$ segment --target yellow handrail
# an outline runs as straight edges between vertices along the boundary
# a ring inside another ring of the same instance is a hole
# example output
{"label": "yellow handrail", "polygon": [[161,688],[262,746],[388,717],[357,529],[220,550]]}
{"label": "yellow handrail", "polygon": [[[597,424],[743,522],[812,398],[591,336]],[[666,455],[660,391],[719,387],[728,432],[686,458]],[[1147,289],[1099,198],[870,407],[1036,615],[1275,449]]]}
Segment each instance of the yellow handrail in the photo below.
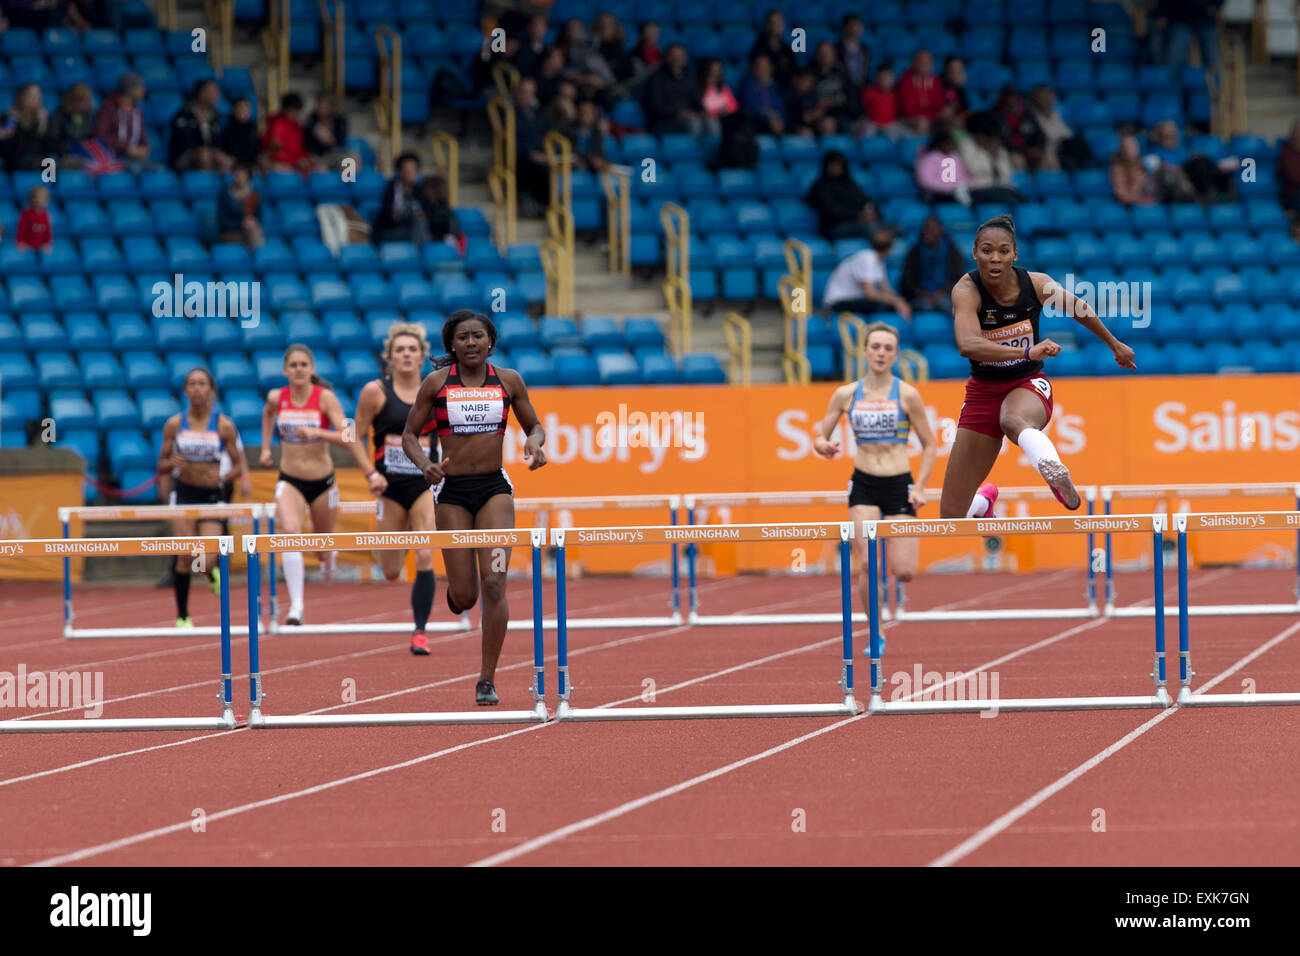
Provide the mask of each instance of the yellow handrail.
{"label": "yellow handrail", "polygon": [[691,300],[691,291],[688,283],[677,277],[669,277],[664,280],[663,289],[669,315],[668,329],[670,350],[675,357],[679,357],[691,351],[691,324],[690,320]]}
{"label": "yellow handrail", "polygon": [[205,0],[204,5],[207,18],[212,25],[212,35],[208,50],[210,63],[218,76],[222,75],[225,67],[231,64],[234,0]]}
{"label": "yellow handrail", "polygon": [[487,112],[493,133],[493,164],[488,173],[488,184],[493,196],[496,240],[498,248],[504,249],[507,245],[516,241],[517,201],[517,182],[515,174],[515,114],[510,102],[505,96],[494,96],[487,102]]}
{"label": "yellow handrail", "polygon": [[723,318],[723,329],[729,352],[729,381],[733,384],[749,386],[751,382],[752,358],[752,327],[750,322],[736,312],[729,312]]}
{"label": "yellow handrail", "polygon": [[865,345],[867,324],[859,317],[853,313],[845,311],[839,315],[839,331],[843,355],[843,372],[845,381],[855,381],[865,376],[866,371]]}
{"label": "yellow handrail", "polygon": [[561,245],[553,239],[548,238],[539,245],[539,252],[546,277],[546,298],[545,307],[547,315],[573,315],[573,304],[566,286],[565,276],[573,267],[568,255]]}
{"label": "yellow handrail", "polygon": [[494,233],[498,250],[504,250],[511,242],[515,241],[515,221],[513,213],[516,201],[516,181],[512,170],[494,166],[488,172],[487,182],[493,201]]}
{"label": "yellow handrail", "polygon": [[459,186],[459,145],[457,139],[445,131],[439,130],[432,134],[432,152],[436,163],[447,181],[448,191],[448,204],[454,208],[458,206]]}
{"label": "yellow handrail", "polygon": [[808,359],[803,355],[793,352],[785,352],[782,358],[782,363],[786,384],[809,384],[811,380],[811,368]]}
{"label": "yellow handrail", "polygon": [[792,351],[806,357],[807,345],[807,309],[798,310],[796,298],[802,287],[794,276],[788,274],[781,277],[778,282],[778,297],[783,311],[784,344],[786,351]]}
{"label": "yellow handrail", "polygon": [[375,30],[374,37],[379,53],[379,69],[380,93],[374,104],[376,119],[380,134],[380,166],[385,175],[392,175],[396,158],[402,151],[401,98],[402,52],[402,40],[400,34],[388,27],[381,26]]}
{"label": "yellow handrail", "polygon": [[493,135],[493,165],[515,171],[515,119],[513,107],[509,99],[503,96],[491,97],[487,103],[487,112]]}
{"label": "yellow handrail", "polygon": [[542,144],[548,168],[550,191],[550,202],[547,213],[547,219],[552,228],[552,237],[560,241],[572,256],[574,249],[574,232],[572,210],[572,196],[571,173],[573,160],[570,141],[556,130],[545,133]]}
{"label": "yellow handrail", "polygon": [[800,240],[794,239],[787,239],[783,246],[788,272],[803,286],[810,291],[812,287],[812,254],[810,248]]}
{"label": "yellow handrail", "polygon": [[321,16],[321,21],[324,75],[324,89],[337,97],[344,97],[345,57],[345,19],[346,13],[342,0],[318,0]]}
{"label": "yellow handrail", "polygon": [[520,74],[517,68],[505,61],[498,61],[493,67],[491,73],[494,85],[502,97],[509,101],[513,91],[520,81]]}
{"label": "yellow handrail", "polygon": [[660,220],[665,233],[666,247],[666,273],[663,289],[670,316],[669,331],[674,354],[678,356],[690,352],[692,335],[692,296],[689,283],[690,233],[690,218],[686,209],[676,203],[664,203],[660,210]]}
{"label": "yellow handrail", "polygon": [[[262,42],[267,55],[268,72],[275,72],[275,87],[279,94],[287,93],[289,88],[290,58],[290,37],[291,23],[290,0],[268,0],[269,14],[268,27],[262,34]],[[265,105],[264,114],[279,108],[278,98]]]}
{"label": "yellow handrail", "polygon": [[630,182],[625,168],[610,167],[600,175],[607,202],[607,223],[609,254],[609,268],[612,274],[630,275]]}
{"label": "yellow handrail", "polygon": [[923,384],[929,381],[928,361],[920,352],[910,349],[906,349],[899,352],[898,363],[901,378],[908,383]]}
{"label": "yellow handrail", "polygon": [[177,15],[176,0],[154,0],[155,15],[161,29],[170,31],[176,29]]}

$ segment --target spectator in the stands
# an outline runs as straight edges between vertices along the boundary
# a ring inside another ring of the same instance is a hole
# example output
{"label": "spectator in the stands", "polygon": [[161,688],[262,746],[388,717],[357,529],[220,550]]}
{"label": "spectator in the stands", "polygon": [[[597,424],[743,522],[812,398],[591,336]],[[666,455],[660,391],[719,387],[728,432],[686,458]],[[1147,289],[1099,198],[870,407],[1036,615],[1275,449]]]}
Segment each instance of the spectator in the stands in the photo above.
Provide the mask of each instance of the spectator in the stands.
{"label": "spectator in the stands", "polygon": [[745,113],[738,111],[728,115],[721,120],[721,141],[717,152],[708,166],[713,170],[728,169],[756,169],[759,154],[756,125]]}
{"label": "spectator in the stands", "polygon": [[537,77],[540,71],[542,58],[547,49],[546,40],[549,25],[546,15],[536,14],[529,18],[525,34],[511,59],[512,65],[524,76]]}
{"label": "spectator in the stands", "polygon": [[773,76],[772,60],[764,54],[760,54],[753,59],[749,73],[741,85],[738,97],[742,111],[754,124],[759,133],[782,135],[785,130],[786,119],[784,101],[781,91]]}
{"label": "spectator in the stands", "polygon": [[583,100],[577,106],[577,121],[570,133],[573,154],[577,167],[599,173],[603,171],[608,165],[605,158],[604,137],[598,105],[593,100]]}
{"label": "spectator in the stands", "polygon": [[550,178],[542,142],[549,127],[539,107],[536,84],[529,78],[522,78],[513,91],[516,137],[516,177],[522,196],[525,215],[535,215],[550,202]]}
{"label": "spectator in the stands", "polygon": [[912,309],[908,302],[892,288],[888,278],[885,263],[893,244],[894,235],[889,230],[880,230],[872,236],[870,249],[864,249],[850,255],[838,264],[829,276],[823,296],[823,309],[831,313],[846,311],[867,314],[885,311],[894,311],[910,322]]}
{"label": "spectator in the stands", "polygon": [[146,95],[145,85],[139,74],[128,72],[121,75],[115,92],[105,97],[98,112],[93,134],[94,138],[101,140],[105,145],[127,169],[138,172],[143,169],[160,169],[160,165],[149,160],[151,145],[141,103]]}
{"label": "spectator in the stands", "polygon": [[820,235],[828,239],[851,237],[870,237],[880,230],[880,217],[876,208],[849,173],[845,155],[837,150],[830,150],[823,157],[821,173],[811,186],[804,201],[818,214]]}
{"label": "spectator in the stands", "polygon": [[51,216],[48,209],[50,194],[46,186],[36,185],[28,191],[28,205],[20,215],[17,228],[16,245],[19,251],[34,250],[46,253],[51,252],[53,239]]}
{"label": "spectator in the stands", "polygon": [[950,125],[963,129],[970,112],[969,100],[966,91],[967,80],[964,60],[958,56],[949,56],[945,61],[942,78],[946,106],[952,111]]}
{"label": "spectator in the stands", "polygon": [[673,43],[666,51],[664,61],[646,80],[643,103],[651,131],[657,135],[676,133],[701,134],[703,127],[703,115],[698,85],[687,69],[687,52],[681,43]]}
{"label": "spectator in the stands", "polygon": [[898,83],[899,111],[902,121],[914,132],[925,133],[929,131],[930,124],[940,116],[945,104],[945,91],[941,79],[934,75],[932,54],[923,49],[916,52],[909,67],[903,74]]}
{"label": "spectator in the stands", "polygon": [[829,115],[830,104],[818,96],[815,87],[815,76],[812,70],[806,67],[797,69],[790,80],[790,89],[785,97],[784,114],[787,121],[786,134],[809,136],[834,132],[834,121]]}
{"label": "spectator in the stands", "polygon": [[50,148],[50,123],[44,107],[42,89],[35,83],[25,83],[15,91],[9,110],[0,122],[0,153],[3,157],[4,167],[10,171],[39,169]]}
{"label": "spectator in the stands", "polygon": [[971,204],[970,183],[958,145],[951,130],[943,125],[936,125],[929,143],[918,152],[914,167],[915,176],[925,201],[957,201],[967,206]]}
{"label": "spectator in the stands", "polygon": [[304,131],[301,120],[304,100],[297,93],[289,92],[282,97],[280,112],[269,117],[262,139],[264,169],[269,172],[298,172],[305,175],[319,167],[316,159],[307,152],[304,143]]}
{"label": "spectator in the stands", "polygon": [[641,23],[638,40],[631,52],[631,59],[635,76],[643,79],[656,67],[662,62],[663,54],[659,44],[660,30],[658,24],[652,21]]}
{"label": "spectator in the stands", "polygon": [[1013,163],[1000,138],[1001,123],[997,116],[989,111],[971,116],[968,126],[969,135],[959,142],[958,147],[968,178],[973,202],[1018,203],[1022,198],[1012,185]]}
{"label": "spectator in the stands", "polygon": [[773,74],[778,84],[784,86],[792,76],[797,66],[789,41],[786,36],[784,14],[778,9],[773,8],[766,12],[762,31],[756,39],[749,52],[749,58],[751,62],[761,53],[769,58]]}
{"label": "spectator in the stands", "polygon": [[1155,125],[1148,142],[1145,158],[1149,168],[1154,165],[1158,192],[1163,193],[1163,201],[1199,201],[1205,203],[1221,198],[1231,198],[1235,191],[1236,173],[1239,168],[1237,159],[1229,157],[1217,163],[1204,154],[1190,154],[1181,143],[1177,124],[1171,120],[1163,120]]}
{"label": "spectator in the stands", "polygon": [[1300,211],[1300,122],[1293,124],[1289,138],[1282,143],[1277,160],[1277,173],[1280,184],[1282,203],[1287,210]]}
{"label": "spectator in the stands", "polygon": [[873,82],[863,90],[861,99],[865,122],[863,130],[865,135],[884,134],[896,139],[904,130],[898,119],[898,101],[893,68],[887,62],[878,67]]}
{"label": "spectator in the stands", "polygon": [[627,50],[627,37],[623,26],[613,14],[604,11],[594,18],[591,29],[591,35],[594,48],[610,69],[616,82],[622,84],[630,80],[635,74],[631,53]]}
{"label": "spectator in the stands", "polygon": [[[405,153],[396,160],[396,173],[385,189],[380,210],[375,221],[372,235],[375,242],[402,241],[422,243],[432,238],[442,239],[441,235],[435,237],[431,229],[431,212],[426,198],[420,188],[420,160],[414,153]],[[531,80],[520,80],[522,85]]]}
{"label": "spectator in the stands", "polygon": [[838,59],[851,85],[860,91],[870,80],[870,54],[862,42],[864,27],[861,17],[853,13],[846,13],[841,21],[841,37],[836,49]]}
{"label": "spectator in the stands", "polygon": [[1154,205],[1159,198],[1155,179],[1143,161],[1138,138],[1131,133],[1121,137],[1117,150],[1110,159],[1109,175],[1115,199],[1125,205]]}
{"label": "spectator in the stands", "polygon": [[596,43],[587,35],[585,24],[575,17],[566,23],[560,45],[565,54],[569,75],[573,77],[584,95],[608,101],[616,80],[612,71],[598,51]]}
{"label": "spectator in the stands", "polygon": [[426,219],[429,237],[432,241],[441,242],[455,247],[463,254],[464,250],[458,220],[449,203],[449,187],[445,177],[435,174],[424,179],[420,184],[421,205]]}
{"label": "spectator in the stands", "polygon": [[1042,155],[1043,135],[1030,116],[1025,100],[1011,83],[1001,88],[993,109],[1002,126],[1001,138],[1017,168],[1038,168]]}
{"label": "spectator in the stands", "polygon": [[1043,139],[1040,162],[1037,168],[1075,170],[1094,166],[1094,158],[1090,147],[1084,137],[1076,135],[1063,118],[1057,105],[1054,91],[1050,87],[1041,85],[1031,90],[1028,101],[1029,116],[1039,129]]}
{"label": "spectator in the stands", "polygon": [[241,96],[234,100],[231,111],[222,130],[220,143],[222,151],[230,155],[235,162],[253,166],[257,165],[261,151],[261,141],[256,122],[252,118],[252,104],[248,97]]}
{"label": "spectator in the stands", "polygon": [[550,47],[543,56],[535,87],[538,100],[542,103],[548,103],[556,96],[560,84],[565,78],[566,63],[563,51],[557,47]]}
{"label": "spectator in the stands", "polygon": [[220,133],[217,107],[220,97],[220,89],[215,80],[199,80],[195,85],[189,101],[183,105],[171,119],[169,134],[169,164],[174,170],[182,171],[190,169],[228,171],[235,161],[220,149]]}
{"label": "spectator in the stands", "polygon": [[51,155],[58,157],[61,164],[70,169],[80,169],[86,161],[81,157],[71,155],[76,146],[90,137],[93,130],[93,91],[88,83],[76,83],[64,92],[59,106],[51,117],[49,133]]}
{"label": "spectator in the stands", "polygon": [[304,145],[307,152],[316,158],[317,166],[323,169],[339,169],[343,160],[358,157],[347,148],[349,127],[347,117],[340,112],[334,95],[328,92],[322,92],[317,97],[314,110],[304,126]]}
{"label": "spectator in the stands", "polygon": [[240,162],[232,169],[228,186],[219,196],[217,212],[218,216],[218,232],[222,243],[242,242],[252,250],[265,243],[261,223],[260,193],[251,186],[251,166]]}
{"label": "spectator in the stands", "polygon": [[965,259],[937,216],[930,215],[923,221],[920,236],[907,253],[904,261],[899,291],[915,310],[947,312],[951,310],[950,291],[966,270]]}
{"label": "spectator in the stands", "polygon": [[838,60],[835,45],[828,41],[823,41],[816,46],[813,64],[815,91],[819,99],[825,106],[823,120],[819,125],[819,131],[826,133],[845,132],[850,130],[860,114],[860,93],[851,83]]}
{"label": "spectator in the stands", "polygon": [[706,131],[713,135],[721,135],[721,120],[739,110],[739,104],[734,94],[725,81],[723,66],[719,59],[707,59],[700,68],[701,104],[705,119]]}
{"label": "spectator in the stands", "polygon": [[557,85],[556,95],[543,107],[543,115],[550,129],[571,138],[571,129],[577,123],[578,103],[577,86],[573,80],[564,77]]}
{"label": "spectator in the stands", "polygon": [[1194,37],[1200,49],[1202,65],[1216,69],[1220,61],[1218,43],[1217,16],[1225,0],[1152,0],[1148,4],[1151,41],[1156,62],[1180,68],[1189,64],[1190,44]]}

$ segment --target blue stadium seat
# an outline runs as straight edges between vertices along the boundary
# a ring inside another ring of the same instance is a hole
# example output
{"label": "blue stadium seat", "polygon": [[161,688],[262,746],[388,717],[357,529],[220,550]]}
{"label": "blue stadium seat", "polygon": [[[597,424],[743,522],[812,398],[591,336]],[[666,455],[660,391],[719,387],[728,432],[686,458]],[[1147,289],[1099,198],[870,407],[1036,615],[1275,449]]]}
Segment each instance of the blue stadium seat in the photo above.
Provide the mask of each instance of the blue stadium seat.
{"label": "blue stadium seat", "polygon": [[576,325],[572,319],[565,317],[544,316],[539,323],[539,334],[542,345],[549,350],[561,347],[582,345],[581,335]]}
{"label": "blue stadium seat", "polygon": [[596,359],[585,352],[574,352],[562,351],[552,355],[555,373],[560,383],[568,386],[585,387],[601,384],[600,371]]}
{"label": "blue stadium seat", "polygon": [[514,361],[516,370],[521,376],[527,385],[531,387],[552,387],[561,383],[550,360],[536,352],[515,353]]}
{"label": "blue stadium seat", "polygon": [[50,416],[54,419],[60,440],[67,432],[80,429],[95,429],[97,424],[94,408],[84,396],[77,392],[63,392],[50,397]]}
{"label": "blue stadium seat", "polygon": [[65,351],[70,344],[63,326],[50,314],[28,314],[21,320],[28,351],[35,353],[57,350]]}
{"label": "blue stadium seat", "polygon": [[623,333],[625,341],[630,348],[637,350],[648,348],[662,350],[666,343],[664,334],[658,322],[652,318],[633,317],[625,319]]}
{"label": "blue stadium seat", "polygon": [[95,394],[93,403],[98,427],[104,430],[130,428],[138,427],[140,422],[140,410],[136,403],[126,392],[101,390]]}
{"label": "blue stadium seat", "polygon": [[722,366],[714,355],[707,353],[696,353],[683,356],[681,362],[681,371],[683,382],[691,384],[722,384],[726,382],[726,373]]}

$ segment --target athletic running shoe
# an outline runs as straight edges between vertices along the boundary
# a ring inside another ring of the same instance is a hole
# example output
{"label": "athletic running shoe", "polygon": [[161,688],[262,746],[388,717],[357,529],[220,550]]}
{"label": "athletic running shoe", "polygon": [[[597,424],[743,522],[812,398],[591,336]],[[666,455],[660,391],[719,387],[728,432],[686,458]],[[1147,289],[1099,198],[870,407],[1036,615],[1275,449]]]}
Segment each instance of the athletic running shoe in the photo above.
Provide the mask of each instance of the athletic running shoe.
{"label": "athletic running shoe", "polygon": [[1080,506],[1080,497],[1072,481],[1068,470],[1065,465],[1057,461],[1042,459],[1039,463],[1039,472],[1047,483],[1060,503],[1069,510],[1077,510]]}
{"label": "athletic running shoe", "polygon": [[453,601],[449,588],[447,588],[445,594],[446,603],[452,614],[458,616],[464,613]]}
{"label": "athletic running shoe", "polygon": [[998,497],[998,488],[995,484],[988,482],[981,486],[976,493],[985,498],[988,503],[984,517],[993,517],[994,513],[994,506]]}
{"label": "athletic running shoe", "polygon": [[327,552],[321,560],[322,575],[325,583],[332,583],[335,577],[337,570],[337,552]]}
{"label": "athletic running shoe", "polygon": [[190,616],[176,619],[175,627],[184,629],[195,627]]}
{"label": "athletic running shoe", "polygon": [[491,681],[481,680],[477,683],[475,692],[476,698],[476,703],[480,706],[493,706],[499,703],[499,699],[495,691],[494,685]]}
{"label": "athletic running shoe", "polygon": [[285,626],[301,626],[303,622],[304,612],[300,609],[291,608],[289,613],[285,621]]}
{"label": "athletic running shoe", "polygon": [[430,655],[430,650],[424,630],[415,630],[411,638],[410,650],[413,655]]}
{"label": "athletic running shoe", "polygon": [[221,580],[219,567],[211,571],[208,576],[209,585],[214,594],[219,597],[221,592]]}
{"label": "athletic running shoe", "polygon": [[[871,658],[871,644],[869,638],[863,651],[864,657]],[[882,657],[884,656],[887,641],[885,636],[882,634],[880,638],[881,653]]]}

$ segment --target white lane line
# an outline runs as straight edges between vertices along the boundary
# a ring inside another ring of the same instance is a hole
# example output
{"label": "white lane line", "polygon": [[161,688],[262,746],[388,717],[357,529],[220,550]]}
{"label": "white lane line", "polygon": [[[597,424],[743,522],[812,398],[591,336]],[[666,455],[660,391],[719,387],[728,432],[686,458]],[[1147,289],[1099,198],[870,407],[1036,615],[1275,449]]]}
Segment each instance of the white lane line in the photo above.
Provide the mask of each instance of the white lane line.
{"label": "white lane line", "polygon": [[[1047,786],[929,864],[934,867],[946,867],[968,855],[976,849],[1006,830],[1018,820],[1159,724],[1172,716],[1182,708],[1175,706],[1161,712],[1065,775]],[[1300,629],[1300,621],[1271,638],[1253,652],[1234,664],[1199,690],[1205,690],[1218,684],[1260,655],[1285,640]]]}

